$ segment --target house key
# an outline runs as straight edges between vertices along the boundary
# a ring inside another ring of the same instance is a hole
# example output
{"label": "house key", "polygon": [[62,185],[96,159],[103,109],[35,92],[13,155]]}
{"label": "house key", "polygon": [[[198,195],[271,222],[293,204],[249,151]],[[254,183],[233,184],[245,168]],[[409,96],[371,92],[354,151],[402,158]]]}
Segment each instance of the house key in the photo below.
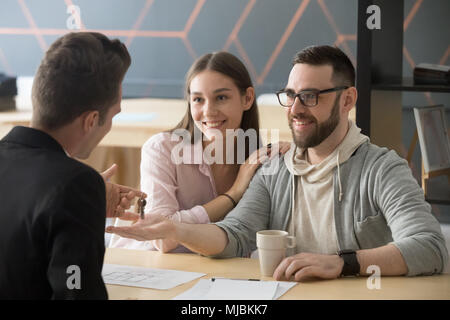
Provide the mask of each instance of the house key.
{"label": "house key", "polygon": [[144,213],[145,212],[146,200],[142,197],[138,199],[138,212],[140,215],[140,219],[144,219],[145,218]]}

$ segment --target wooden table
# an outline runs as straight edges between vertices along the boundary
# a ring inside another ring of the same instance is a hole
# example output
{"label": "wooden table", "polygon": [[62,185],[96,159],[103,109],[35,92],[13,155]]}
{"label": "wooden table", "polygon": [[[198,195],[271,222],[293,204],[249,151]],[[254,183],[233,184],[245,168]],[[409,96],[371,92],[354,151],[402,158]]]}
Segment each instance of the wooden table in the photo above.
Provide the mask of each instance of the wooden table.
{"label": "wooden table", "polygon": [[[381,289],[367,289],[367,277],[347,278],[341,278],[333,280],[321,280],[299,283],[279,299],[285,300],[336,299],[350,300],[373,299],[427,299],[450,300],[450,274],[422,277],[381,277]],[[274,280],[270,277],[264,277],[260,276],[258,260],[242,258],[224,259],[212,259],[193,254],[179,254],[171,253],[165,254],[154,251],[143,251],[113,248],[107,248],[105,256],[105,263],[145,267],[207,273],[203,278],[219,277],[248,279],[249,278],[258,278],[264,280]],[[192,287],[199,280],[195,280],[169,290],[159,290],[113,285],[107,285],[109,298],[114,300],[131,299],[142,299],[146,300],[161,299],[170,299]]]}

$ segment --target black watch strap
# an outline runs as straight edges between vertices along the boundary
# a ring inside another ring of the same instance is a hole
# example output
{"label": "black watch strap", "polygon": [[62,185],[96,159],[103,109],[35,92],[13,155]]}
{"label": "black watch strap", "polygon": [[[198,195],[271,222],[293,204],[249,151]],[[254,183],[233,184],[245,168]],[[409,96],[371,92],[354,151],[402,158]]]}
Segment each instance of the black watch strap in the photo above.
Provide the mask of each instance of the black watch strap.
{"label": "black watch strap", "polygon": [[355,276],[359,275],[360,271],[360,265],[357,259],[356,251],[352,250],[343,250],[338,252],[338,254],[344,261],[344,265],[341,274],[341,276]]}

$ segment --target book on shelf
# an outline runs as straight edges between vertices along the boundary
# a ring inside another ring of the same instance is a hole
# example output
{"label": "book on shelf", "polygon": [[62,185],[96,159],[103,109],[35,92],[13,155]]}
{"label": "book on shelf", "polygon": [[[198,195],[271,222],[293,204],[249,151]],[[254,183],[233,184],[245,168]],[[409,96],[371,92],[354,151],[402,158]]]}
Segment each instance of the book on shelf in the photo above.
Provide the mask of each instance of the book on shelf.
{"label": "book on shelf", "polygon": [[13,96],[17,95],[17,90],[16,77],[14,77],[8,76],[3,73],[0,73],[0,97]]}
{"label": "book on shelf", "polygon": [[450,85],[450,66],[433,64],[425,63],[420,63],[415,67],[413,72],[414,78],[414,84],[425,84],[446,85]]}
{"label": "book on shelf", "polygon": [[15,77],[8,76],[3,73],[0,73],[0,111],[8,111],[12,110],[16,108],[15,97],[17,94],[17,86]]}

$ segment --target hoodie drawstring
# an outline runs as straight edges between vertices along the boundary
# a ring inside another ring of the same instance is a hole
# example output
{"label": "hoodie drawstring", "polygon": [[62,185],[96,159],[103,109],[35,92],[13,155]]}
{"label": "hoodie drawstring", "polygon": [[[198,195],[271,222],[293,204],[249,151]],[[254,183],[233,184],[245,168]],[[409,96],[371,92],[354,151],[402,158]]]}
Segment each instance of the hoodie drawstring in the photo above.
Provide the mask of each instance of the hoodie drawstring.
{"label": "hoodie drawstring", "polygon": [[342,191],[342,187],[340,175],[340,169],[339,158],[339,154],[340,150],[338,150],[337,155],[337,163],[338,177],[339,193],[339,202],[341,202],[343,193]]}

